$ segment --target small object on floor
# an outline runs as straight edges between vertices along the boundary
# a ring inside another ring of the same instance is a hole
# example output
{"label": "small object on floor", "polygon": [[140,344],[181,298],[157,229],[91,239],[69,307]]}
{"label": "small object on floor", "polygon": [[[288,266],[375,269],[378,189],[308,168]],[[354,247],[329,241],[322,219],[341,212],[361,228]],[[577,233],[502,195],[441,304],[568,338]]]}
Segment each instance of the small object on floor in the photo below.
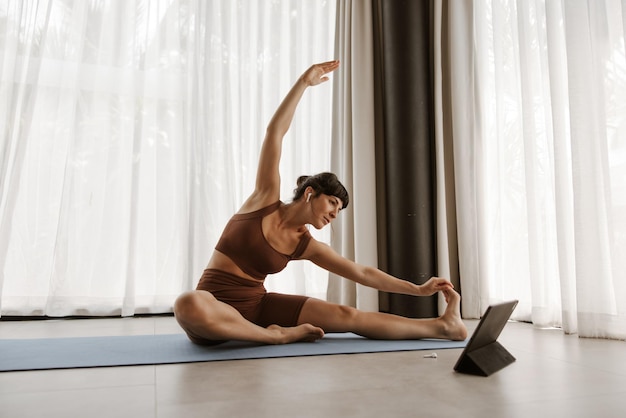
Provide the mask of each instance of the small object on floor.
{"label": "small object on floor", "polygon": [[427,358],[432,358],[436,359],[437,358],[437,354],[436,353],[432,353],[430,354],[425,355],[422,357]]}

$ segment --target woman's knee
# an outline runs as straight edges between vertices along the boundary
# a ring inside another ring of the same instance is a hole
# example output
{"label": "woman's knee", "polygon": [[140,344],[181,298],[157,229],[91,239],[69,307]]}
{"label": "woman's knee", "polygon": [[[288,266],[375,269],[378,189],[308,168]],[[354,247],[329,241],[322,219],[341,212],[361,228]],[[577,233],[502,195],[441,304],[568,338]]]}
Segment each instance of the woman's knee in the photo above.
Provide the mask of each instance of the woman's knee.
{"label": "woman's knee", "polygon": [[350,323],[356,320],[360,312],[356,308],[348,306],[342,305],[337,305],[336,310],[337,308],[337,314],[336,312],[337,317],[341,319],[344,322]]}
{"label": "woman's knee", "polygon": [[212,302],[219,303],[212,295],[208,293],[204,294],[197,291],[193,291],[182,294],[178,297],[174,304],[174,312],[176,320],[192,342],[202,345],[214,345],[223,343],[226,340],[210,338],[213,329],[218,321],[212,313]]}
{"label": "woman's knee", "polygon": [[326,322],[331,325],[330,329],[338,328],[339,329],[349,329],[357,322],[360,312],[356,308],[348,306],[331,304],[322,316],[326,318]]}
{"label": "woman's knee", "polygon": [[311,298],[304,305],[298,321],[300,323],[310,323],[323,328],[328,332],[340,332],[347,329],[358,320],[360,313],[356,308],[348,306],[331,303]]}
{"label": "woman's knee", "polygon": [[196,291],[192,291],[184,293],[177,298],[174,304],[174,315],[179,323],[186,323],[195,322],[206,315],[207,305],[208,304],[206,298],[201,295]]}

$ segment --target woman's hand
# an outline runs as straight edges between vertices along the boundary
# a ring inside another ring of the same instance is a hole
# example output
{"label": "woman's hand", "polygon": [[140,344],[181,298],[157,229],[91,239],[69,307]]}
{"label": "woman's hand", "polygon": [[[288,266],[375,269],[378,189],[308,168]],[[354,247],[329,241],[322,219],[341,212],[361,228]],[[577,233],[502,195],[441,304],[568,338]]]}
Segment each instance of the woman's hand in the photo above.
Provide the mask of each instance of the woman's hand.
{"label": "woman's hand", "polygon": [[308,86],[314,86],[329,80],[329,78],[325,75],[335,70],[339,67],[339,62],[340,61],[336,60],[326,62],[312,65],[301,77],[301,80]]}
{"label": "woman's hand", "polygon": [[440,291],[449,290],[453,290],[453,285],[449,280],[437,277],[432,277],[419,287],[422,293],[422,296],[430,296]]}

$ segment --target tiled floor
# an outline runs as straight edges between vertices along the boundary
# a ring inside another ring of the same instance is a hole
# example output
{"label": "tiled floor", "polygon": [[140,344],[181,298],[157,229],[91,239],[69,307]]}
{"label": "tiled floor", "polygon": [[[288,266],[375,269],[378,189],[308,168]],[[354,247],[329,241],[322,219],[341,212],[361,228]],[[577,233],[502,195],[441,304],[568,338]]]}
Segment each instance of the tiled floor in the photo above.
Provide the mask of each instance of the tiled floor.
{"label": "tiled floor", "polygon": [[[499,340],[517,359],[515,363],[487,378],[455,373],[452,368],[461,350],[439,350],[437,359],[423,358],[424,352],[407,352],[248,360],[151,366],[0,373],[0,418],[32,417],[116,417],[432,417],[626,417],[626,342],[585,339],[564,335],[558,330],[538,330],[528,324],[508,323]],[[0,338],[39,338],[69,336],[122,335],[181,332],[171,316],[130,318],[33,321],[0,321]],[[478,321],[467,321],[470,331]]]}

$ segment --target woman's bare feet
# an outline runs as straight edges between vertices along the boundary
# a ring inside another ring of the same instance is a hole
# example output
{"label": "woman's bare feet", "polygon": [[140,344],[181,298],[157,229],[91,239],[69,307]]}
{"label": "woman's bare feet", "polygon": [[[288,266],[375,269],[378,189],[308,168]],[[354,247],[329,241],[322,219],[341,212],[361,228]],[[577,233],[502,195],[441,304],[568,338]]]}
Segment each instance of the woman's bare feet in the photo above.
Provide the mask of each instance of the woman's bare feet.
{"label": "woman's bare feet", "polygon": [[461,297],[454,289],[447,289],[442,291],[448,304],[444,313],[440,318],[444,323],[444,334],[448,339],[455,340],[465,340],[467,337],[467,330],[461,318],[460,309],[460,305]]}
{"label": "woman's bare feet", "polygon": [[277,325],[270,325],[267,329],[274,332],[275,338],[272,344],[285,344],[299,341],[312,342],[322,338],[324,336],[324,332],[321,328],[308,324],[303,324],[293,327],[281,327]]}

